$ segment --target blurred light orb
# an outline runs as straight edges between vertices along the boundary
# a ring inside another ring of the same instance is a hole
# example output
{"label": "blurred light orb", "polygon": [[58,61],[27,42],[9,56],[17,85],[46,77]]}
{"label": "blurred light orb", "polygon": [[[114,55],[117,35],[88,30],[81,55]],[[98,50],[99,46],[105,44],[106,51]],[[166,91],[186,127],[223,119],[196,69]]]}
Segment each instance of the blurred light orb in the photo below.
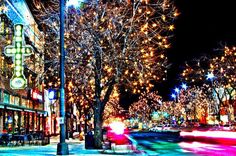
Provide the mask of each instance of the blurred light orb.
{"label": "blurred light orb", "polygon": [[113,132],[119,135],[124,133],[125,127],[124,123],[120,122],[113,122],[110,124],[110,128],[114,131]]}

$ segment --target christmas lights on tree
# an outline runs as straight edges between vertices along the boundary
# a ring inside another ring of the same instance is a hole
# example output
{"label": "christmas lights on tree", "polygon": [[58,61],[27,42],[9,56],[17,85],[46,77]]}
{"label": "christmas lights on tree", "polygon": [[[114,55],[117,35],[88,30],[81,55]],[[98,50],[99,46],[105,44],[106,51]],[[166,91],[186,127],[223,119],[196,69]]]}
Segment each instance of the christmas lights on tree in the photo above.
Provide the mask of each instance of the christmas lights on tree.
{"label": "christmas lights on tree", "polygon": [[[66,9],[65,36],[66,62],[66,78],[67,82],[72,81],[78,92],[86,97],[85,99],[93,99],[92,102],[94,110],[95,144],[97,148],[101,147],[101,128],[102,122],[101,117],[105,107],[116,84],[123,86],[134,93],[141,93],[142,90],[150,91],[153,86],[152,81],[161,81],[166,75],[167,58],[165,54],[165,50],[170,47],[169,39],[174,28],[173,22],[178,13],[171,2],[167,0],[153,1],[142,1],[138,0],[132,1],[120,0],[122,1],[111,1],[107,2],[101,1],[94,1],[86,3],[82,9],[70,7]],[[59,52],[58,45],[59,28],[58,1],[52,0],[46,3],[39,0],[34,0],[34,12],[35,16],[41,25],[46,35],[45,47],[46,51],[45,58],[47,58],[47,78],[46,76],[47,87],[59,86],[58,69]]]}

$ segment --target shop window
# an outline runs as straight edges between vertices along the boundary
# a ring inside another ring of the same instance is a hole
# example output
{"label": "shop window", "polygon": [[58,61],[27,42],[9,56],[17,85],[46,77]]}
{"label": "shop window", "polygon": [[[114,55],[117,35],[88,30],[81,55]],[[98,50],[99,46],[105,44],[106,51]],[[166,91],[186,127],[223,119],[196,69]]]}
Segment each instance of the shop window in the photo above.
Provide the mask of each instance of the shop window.
{"label": "shop window", "polygon": [[8,132],[12,132],[13,130],[13,112],[11,111],[9,111],[5,113],[5,125],[6,129]]}
{"label": "shop window", "polygon": [[30,99],[28,108],[33,108],[33,100],[32,102]]}
{"label": "shop window", "polygon": [[38,108],[39,110],[43,110],[43,104],[39,104]]}
{"label": "shop window", "polygon": [[43,123],[42,125],[43,121],[43,117],[40,117],[40,131],[44,130],[43,129]]}
{"label": "shop window", "polygon": [[29,108],[29,100],[22,98],[21,103],[22,106]]}
{"label": "shop window", "polygon": [[37,103],[34,104],[34,109],[39,110],[39,104]]}
{"label": "shop window", "polygon": [[20,127],[21,133],[24,133],[25,131],[25,126],[26,128],[25,123],[26,118],[25,120],[26,116],[25,118],[26,115],[25,112],[21,112],[21,122],[20,120],[21,124],[21,129]]}
{"label": "shop window", "polygon": [[10,95],[10,104],[15,104],[14,100],[14,96],[12,95]]}
{"label": "shop window", "polygon": [[4,96],[3,103],[9,104],[10,100],[10,95],[8,93],[4,92]]}
{"label": "shop window", "polygon": [[15,104],[18,105],[20,104],[20,98],[19,97],[15,97]]}
{"label": "shop window", "polygon": [[29,108],[29,100],[26,100],[26,107]]}
{"label": "shop window", "polygon": [[29,115],[29,130],[32,131],[33,131],[33,128],[34,124],[33,126],[34,121],[33,123],[33,118],[34,114],[30,112]]}
{"label": "shop window", "polygon": [[33,121],[34,119],[34,126],[33,124],[34,130],[35,131],[37,131],[38,120],[37,119],[37,114],[34,114]]}
{"label": "shop window", "polygon": [[18,128],[19,124],[19,115],[17,111],[15,111],[14,114],[14,128],[15,132],[17,132],[18,134],[19,130],[19,126]]}
{"label": "shop window", "polygon": [[26,106],[26,99],[22,98],[21,101],[21,106],[27,107]]}

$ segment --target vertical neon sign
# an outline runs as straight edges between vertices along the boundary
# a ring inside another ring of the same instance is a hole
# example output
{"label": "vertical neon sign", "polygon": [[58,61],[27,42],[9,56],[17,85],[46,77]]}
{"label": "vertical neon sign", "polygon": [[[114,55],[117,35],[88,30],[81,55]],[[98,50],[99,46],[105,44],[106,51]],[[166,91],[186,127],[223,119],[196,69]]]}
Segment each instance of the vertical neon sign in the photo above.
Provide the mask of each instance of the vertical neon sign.
{"label": "vertical neon sign", "polygon": [[33,48],[29,45],[25,45],[24,34],[23,24],[16,24],[14,28],[14,34],[13,45],[10,45],[6,47],[5,46],[4,53],[7,56],[13,57],[14,65],[14,72],[12,77],[10,81],[10,87],[13,89],[24,89],[27,85],[27,80],[24,75],[23,72],[24,68],[23,66],[24,56],[29,56],[32,54]]}

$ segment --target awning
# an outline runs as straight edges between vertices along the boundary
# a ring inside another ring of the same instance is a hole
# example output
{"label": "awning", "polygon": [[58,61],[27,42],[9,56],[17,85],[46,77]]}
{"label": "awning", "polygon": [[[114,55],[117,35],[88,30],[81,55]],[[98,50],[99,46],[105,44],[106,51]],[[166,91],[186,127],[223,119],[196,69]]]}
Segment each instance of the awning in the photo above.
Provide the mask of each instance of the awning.
{"label": "awning", "polygon": [[30,112],[35,113],[35,111],[26,109],[23,110],[26,112]]}
{"label": "awning", "polygon": [[22,111],[22,109],[11,107],[8,106],[5,108],[9,110]]}

